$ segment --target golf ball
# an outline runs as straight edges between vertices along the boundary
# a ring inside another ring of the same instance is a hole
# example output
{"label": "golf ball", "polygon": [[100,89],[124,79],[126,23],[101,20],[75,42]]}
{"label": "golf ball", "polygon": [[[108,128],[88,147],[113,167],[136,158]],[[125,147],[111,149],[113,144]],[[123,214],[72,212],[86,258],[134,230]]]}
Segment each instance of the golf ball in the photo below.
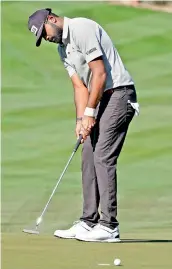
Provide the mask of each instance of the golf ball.
{"label": "golf ball", "polygon": [[114,262],[115,267],[116,266],[120,266],[121,264],[121,260],[119,259],[115,259]]}
{"label": "golf ball", "polygon": [[36,221],[36,225],[38,225],[42,222],[42,218],[40,217],[38,217]]}

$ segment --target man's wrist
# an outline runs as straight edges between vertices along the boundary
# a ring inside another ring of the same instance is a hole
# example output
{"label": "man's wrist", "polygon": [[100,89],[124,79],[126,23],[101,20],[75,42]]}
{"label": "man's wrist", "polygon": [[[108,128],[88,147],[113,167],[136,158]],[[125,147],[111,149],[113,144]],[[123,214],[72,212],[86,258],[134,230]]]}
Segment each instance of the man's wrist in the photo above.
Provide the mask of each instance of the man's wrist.
{"label": "man's wrist", "polygon": [[84,116],[95,117],[96,111],[96,109],[88,107],[86,107],[84,112]]}
{"label": "man's wrist", "polygon": [[83,117],[77,117],[76,120],[76,122],[82,121]]}

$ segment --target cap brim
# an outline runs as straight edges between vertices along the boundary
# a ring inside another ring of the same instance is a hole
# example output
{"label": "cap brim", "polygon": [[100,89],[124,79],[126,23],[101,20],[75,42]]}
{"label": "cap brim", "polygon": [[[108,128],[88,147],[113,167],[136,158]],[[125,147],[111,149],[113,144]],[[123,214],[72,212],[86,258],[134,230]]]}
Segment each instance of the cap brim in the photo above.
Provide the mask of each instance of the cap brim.
{"label": "cap brim", "polygon": [[44,24],[42,24],[38,32],[36,40],[36,46],[39,47],[41,43],[42,39],[43,30]]}

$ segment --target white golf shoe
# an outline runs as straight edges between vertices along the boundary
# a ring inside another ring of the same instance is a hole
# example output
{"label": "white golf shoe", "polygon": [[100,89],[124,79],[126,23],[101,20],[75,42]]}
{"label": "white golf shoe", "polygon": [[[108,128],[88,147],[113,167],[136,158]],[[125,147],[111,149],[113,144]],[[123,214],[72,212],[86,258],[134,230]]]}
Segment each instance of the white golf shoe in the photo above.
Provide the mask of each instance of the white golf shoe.
{"label": "white golf shoe", "polygon": [[57,230],[54,232],[54,236],[62,238],[71,239],[75,239],[76,235],[79,236],[83,235],[91,231],[93,229],[87,225],[84,221],[76,221],[70,229],[64,230]]}
{"label": "white golf shoe", "polygon": [[109,228],[100,224],[97,224],[92,230],[84,234],[77,234],[75,238],[82,241],[93,242],[120,242],[120,239],[119,226],[115,227],[117,228],[111,229]]}

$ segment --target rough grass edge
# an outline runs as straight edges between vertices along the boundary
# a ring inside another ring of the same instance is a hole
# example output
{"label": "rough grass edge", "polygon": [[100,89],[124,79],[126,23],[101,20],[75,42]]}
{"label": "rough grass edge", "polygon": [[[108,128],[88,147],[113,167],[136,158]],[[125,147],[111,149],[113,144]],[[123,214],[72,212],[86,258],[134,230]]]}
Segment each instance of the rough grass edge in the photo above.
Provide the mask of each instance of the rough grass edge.
{"label": "rough grass edge", "polygon": [[111,3],[109,4],[124,6],[129,6],[140,9],[148,9],[154,11],[159,11],[163,12],[172,13],[172,3],[168,3],[168,4],[164,6],[164,5],[149,3],[140,3],[137,1],[120,1],[112,0],[107,2]]}

